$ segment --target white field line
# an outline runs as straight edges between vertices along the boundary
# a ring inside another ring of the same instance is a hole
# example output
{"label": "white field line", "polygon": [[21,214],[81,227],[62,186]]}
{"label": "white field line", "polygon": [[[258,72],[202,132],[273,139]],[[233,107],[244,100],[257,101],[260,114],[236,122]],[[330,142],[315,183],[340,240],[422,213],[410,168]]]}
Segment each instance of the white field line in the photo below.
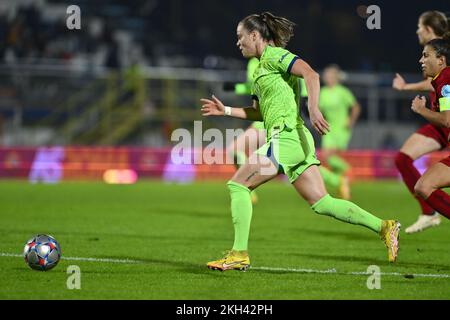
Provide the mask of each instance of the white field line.
{"label": "white field line", "polygon": [[[134,260],[126,259],[120,259],[100,258],[96,258],[74,257],[66,257],[64,256],[60,259],[64,260],[73,261],[77,261],[98,262],[110,263],[133,264],[137,264],[146,263],[143,261]],[[1,258],[2,257],[19,257],[23,258],[23,255],[17,254],[4,253],[0,253]]]}
{"label": "white field line", "polygon": [[[365,276],[374,275],[374,273],[370,273],[365,271],[359,272],[339,272],[335,269],[323,270],[310,269],[296,268],[284,268],[262,267],[252,267],[249,269],[254,270],[274,271],[289,272],[304,273],[327,274],[352,275],[358,275]],[[383,276],[399,276],[403,277],[407,276],[412,277],[417,277],[440,278],[450,278],[450,274],[412,274],[393,272],[380,272],[379,275]]]}
{"label": "white field line", "polygon": [[[296,268],[282,268],[266,267],[260,266],[262,267],[251,267],[251,270],[274,271],[285,272],[302,273],[325,274],[349,275],[366,276],[372,275],[374,274],[365,271],[361,272],[339,272],[335,269],[321,270],[316,269]],[[77,257],[66,257],[64,256],[60,259],[71,261],[98,262],[108,263],[129,264],[145,264],[145,261],[128,259],[95,258]],[[450,278],[450,274],[407,274],[395,272],[380,272],[379,275],[384,276],[399,276],[403,277],[407,276],[412,277],[443,278]],[[24,256],[19,254],[4,253],[0,253],[0,257],[18,257],[22,258]]]}

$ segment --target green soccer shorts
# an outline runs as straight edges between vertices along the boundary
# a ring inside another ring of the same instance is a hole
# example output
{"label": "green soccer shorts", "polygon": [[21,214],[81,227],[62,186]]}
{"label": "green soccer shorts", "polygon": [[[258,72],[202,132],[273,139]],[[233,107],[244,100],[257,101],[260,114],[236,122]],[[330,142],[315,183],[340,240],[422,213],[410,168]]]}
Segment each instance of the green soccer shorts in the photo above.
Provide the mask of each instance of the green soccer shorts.
{"label": "green soccer shorts", "polygon": [[313,137],[307,128],[303,125],[295,129],[291,129],[287,127],[281,128],[275,127],[271,132],[271,136],[267,139],[267,143],[265,144],[254,153],[268,157],[278,168],[278,172],[286,175],[291,183],[292,183],[308,168],[313,165],[320,165],[320,161],[316,157]]}
{"label": "green soccer shorts", "polygon": [[342,151],[347,150],[351,137],[351,131],[347,129],[335,129],[331,128],[330,132],[323,136],[321,142],[321,149],[331,149],[340,150]]}

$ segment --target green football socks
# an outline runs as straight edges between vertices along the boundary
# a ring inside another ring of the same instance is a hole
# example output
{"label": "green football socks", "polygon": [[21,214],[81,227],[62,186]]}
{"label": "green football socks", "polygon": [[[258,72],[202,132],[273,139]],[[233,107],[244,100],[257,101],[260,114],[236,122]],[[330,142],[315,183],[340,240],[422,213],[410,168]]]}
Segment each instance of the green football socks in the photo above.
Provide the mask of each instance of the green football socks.
{"label": "green football socks", "polygon": [[366,227],[378,233],[381,232],[382,220],[359,207],[353,203],[348,201],[334,198],[328,194],[311,206],[316,213],[333,217],[341,221],[357,225],[361,225]]}
{"label": "green football socks", "polygon": [[[382,220],[359,207],[353,203],[348,201],[334,198],[328,194],[311,206],[316,213],[333,217],[341,221],[357,225],[365,226],[375,232],[380,233],[382,225]],[[248,250],[248,243],[252,214],[252,205],[251,200],[250,191],[247,187],[229,180],[227,184],[230,191],[231,201],[231,207],[232,219],[235,233],[234,238],[234,244],[232,249],[236,251],[243,251]]]}
{"label": "green football socks", "polygon": [[231,201],[231,207],[232,219],[234,227],[235,233],[235,237],[234,244],[232,249],[236,251],[242,251],[247,250],[252,214],[252,204],[251,200],[250,191],[247,187],[229,180],[227,184],[230,191]]}

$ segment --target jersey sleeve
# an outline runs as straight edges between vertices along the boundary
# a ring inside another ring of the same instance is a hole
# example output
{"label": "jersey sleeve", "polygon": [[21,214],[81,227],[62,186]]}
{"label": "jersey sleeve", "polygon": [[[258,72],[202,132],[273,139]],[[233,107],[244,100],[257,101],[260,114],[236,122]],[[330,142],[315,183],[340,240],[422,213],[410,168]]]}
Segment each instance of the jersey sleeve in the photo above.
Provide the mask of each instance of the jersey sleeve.
{"label": "jersey sleeve", "polygon": [[299,59],[299,57],[285,49],[280,49],[279,58],[275,61],[276,65],[276,68],[280,71],[284,73],[290,73],[292,68],[292,67],[297,59]]}

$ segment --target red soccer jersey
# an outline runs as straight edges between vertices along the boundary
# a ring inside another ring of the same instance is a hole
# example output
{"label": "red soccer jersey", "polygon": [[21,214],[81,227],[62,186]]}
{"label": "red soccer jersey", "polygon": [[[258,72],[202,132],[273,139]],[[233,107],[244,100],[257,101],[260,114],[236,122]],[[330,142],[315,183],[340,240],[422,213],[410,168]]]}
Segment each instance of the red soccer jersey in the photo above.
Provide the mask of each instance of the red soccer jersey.
{"label": "red soccer jersey", "polygon": [[450,67],[445,67],[439,74],[433,78],[432,82],[431,82],[434,89],[435,90],[434,101],[432,101],[432,111],[440,112],[439,98],[449,98],[450,96]]}
{"label": "red soccer jersey", "polygon": [[431,108],[429,108],[433,111],[439,111],[439,106],[436,106],[436,93],[434,91],[430,91],[429,93],[429,97],[431,104]]}

